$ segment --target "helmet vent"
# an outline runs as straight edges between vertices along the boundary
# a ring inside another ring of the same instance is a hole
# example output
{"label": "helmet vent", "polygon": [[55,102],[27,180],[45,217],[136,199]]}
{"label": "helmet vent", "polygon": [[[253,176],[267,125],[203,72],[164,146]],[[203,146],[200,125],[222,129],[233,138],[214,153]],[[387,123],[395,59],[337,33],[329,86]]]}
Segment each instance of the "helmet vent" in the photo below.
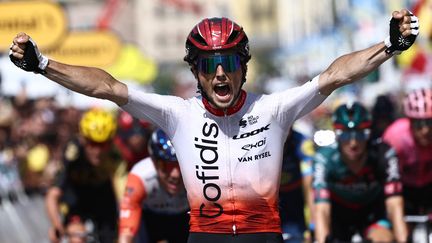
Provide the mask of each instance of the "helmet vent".
{"label": "helmet vent", "polygon": [[199,34],[195,34],[193,37],[194,40],[198,42],[202,45],[206,46],[208,45],[204,38]]}
{"label": "helmet vent", "polygon": [[233,31],[233,32],[229,37],[227,41],[227,43],[231,43],[232,42],[236,39],[239,34],[239,32],[237,31]]}

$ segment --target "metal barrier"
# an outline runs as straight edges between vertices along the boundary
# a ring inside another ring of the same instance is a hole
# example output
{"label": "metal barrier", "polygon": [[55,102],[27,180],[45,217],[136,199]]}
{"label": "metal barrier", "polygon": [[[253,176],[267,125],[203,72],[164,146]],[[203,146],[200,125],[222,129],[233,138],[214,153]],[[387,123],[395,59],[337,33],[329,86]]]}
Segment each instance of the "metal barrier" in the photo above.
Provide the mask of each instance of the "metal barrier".
{"label": "metal barrier", "polygon": [[48,234],[48,230],[50,225],[44,205],[44,200],[42,196],[37,196],[27,197],[24,193],[20,193],[12,197],[9,195],[2,195],[0,199],[0,242],[17,243],[49,243]]}

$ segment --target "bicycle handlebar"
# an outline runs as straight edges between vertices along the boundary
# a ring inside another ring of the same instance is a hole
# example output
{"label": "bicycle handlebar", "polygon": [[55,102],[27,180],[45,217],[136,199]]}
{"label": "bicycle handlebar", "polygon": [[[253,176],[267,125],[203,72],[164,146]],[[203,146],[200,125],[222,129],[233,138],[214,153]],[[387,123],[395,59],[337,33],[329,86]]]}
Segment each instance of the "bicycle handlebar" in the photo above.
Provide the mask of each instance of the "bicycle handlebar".
{"label": "bicycle handlebar", "polygon": [[405,222],[410,223],[425,223],[431,221],[432,221],[432,214],[427,214],[425,215],[406,215],[404,218]]}

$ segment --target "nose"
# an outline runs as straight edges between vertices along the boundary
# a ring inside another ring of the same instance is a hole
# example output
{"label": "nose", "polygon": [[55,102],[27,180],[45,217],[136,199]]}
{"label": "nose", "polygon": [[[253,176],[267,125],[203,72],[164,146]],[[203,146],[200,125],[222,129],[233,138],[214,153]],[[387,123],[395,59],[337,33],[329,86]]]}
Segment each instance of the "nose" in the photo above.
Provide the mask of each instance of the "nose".
{"label": "nose", "polygon": [[420,129],[420,133],[424,135],[427,135],[430,131],[431,133],[431,127],[426,125],[423,125]]}
{"label": "nose", "polygon": [[180,168],[178,167],[174,167],[170,172],[170,177],[172,178],[176,178],[176,179],[181,177],[181,175]]}
{"label": "nose", "polygon": [[219,64],[217,67],[216,72],[216,77],[218,81],[225,81],[227,79],[226,74],[222,66],[222,65]]}
{"label": "nose", "polygon": [[358,144],[358,140],[356,138],[352,137],[349,139],[349,145],[352,147],[356,146]]}

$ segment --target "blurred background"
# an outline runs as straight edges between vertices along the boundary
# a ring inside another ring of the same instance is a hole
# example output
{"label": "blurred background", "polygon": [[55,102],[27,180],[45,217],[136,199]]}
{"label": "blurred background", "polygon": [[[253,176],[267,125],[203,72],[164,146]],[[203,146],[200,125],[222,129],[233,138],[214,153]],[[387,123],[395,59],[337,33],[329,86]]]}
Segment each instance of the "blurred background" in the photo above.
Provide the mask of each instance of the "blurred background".
{"label": "blurred background", "polygon": [[[299,85],[319,74],[338,56],[367,47],[383,40],[388,34],[388,25],[392,11],[407,7],[420,18],[421,33],[415,45],[409,50],[387,62],[359,83],[342,88],[333,94],[316,110],[296,123],[296,128],[311,136],[316,130],[330,128],[329,116],[335,106],[348,100],[359,100],[372,109],[379,97],[385,96],[392,102],[398,115],[400,96],[412,89],[431,86],[432,59],[432,0],[302,0],[125,0],[55,0],[49,1],[0,1],[0,215],[0,242],[47,242],[46,234],[48,225],[42,199],[46,187],[52,180],[60,159],[62,147],[77,131],[77,120],[84,109],[97,106],[117,110],[116,106],[108,102],[83,96],[69,91],[39,75],[25,72],[17,68],[10,62],[7,54],[11,41],[18,32],[26,32],[37,42],[40,49],[46,56],[70,64],[101,67],[118,79],[145,91],[178,95],[186,98],[196,94],[196,81],[183,60],[185,39],[190,30],[204,17],[227,16],[244,28],[250,40],[252,59],[249,66],[245,88],[250,91],[269,93]],[[387,105],[377,112],[389,110]]]}

